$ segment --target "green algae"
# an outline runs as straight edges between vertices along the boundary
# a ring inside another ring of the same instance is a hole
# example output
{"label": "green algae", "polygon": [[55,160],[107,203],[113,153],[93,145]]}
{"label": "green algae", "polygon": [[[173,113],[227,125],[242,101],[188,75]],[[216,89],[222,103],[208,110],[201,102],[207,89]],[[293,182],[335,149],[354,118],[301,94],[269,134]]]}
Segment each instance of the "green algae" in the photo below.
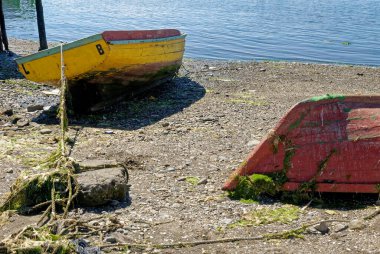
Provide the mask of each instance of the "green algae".
{"label": "green algae", "polygon": [[259,196],[261,194],[265,193],[271,195],[275,195],[278,189],[275,184],[273,180],[270,176],[259,174],[254,174],[250,176],[238,176],[238,183],[234,191],[229,191],[229,197],[233,199],[244,200],[241,202],[254,202]]}
{"label": "green algae", "polygon": [[305,101],[308,102],[316,102],[324,100],[336,99],[343,100],[346,98],[344,95],[336,94],[325,94],[327,95],[317,96],[313,97]]}
{"label": "green algae", "polygon": [[186,177],[185,181],[190,184],[193,185],[198,185],[200,179],[198,177],[188,176],[190,177]]}
{"label": "green algae", "polygon": [[239,227],[264,225],[276,223],[281,224],[288,224],[298,219],[302,212],[300,208],[296,206],[290,205],[285,205],[278,208],[273,209],[273,208],[266,207],[252,211],[244,215],[242,219],[236,222],[229,225],[230,228]]}
{"label": "green algae", "polygon": [[[0,207],[0,211],[12,210],[16,210],[21,213],[27,212],[34,206],[51,200],[52,196],[51,196],[53,185],[55,190],[56,190],[54,198],[58,200],[65,198],[67,194],[66,191],[68,184],[67,172],[61,170],[48,173],[46,173],[30,176],[21,175],[15,182],[11,187],[11,193],[7,196],[5,201]],[[75,179],[71,179],[73,183]]]}

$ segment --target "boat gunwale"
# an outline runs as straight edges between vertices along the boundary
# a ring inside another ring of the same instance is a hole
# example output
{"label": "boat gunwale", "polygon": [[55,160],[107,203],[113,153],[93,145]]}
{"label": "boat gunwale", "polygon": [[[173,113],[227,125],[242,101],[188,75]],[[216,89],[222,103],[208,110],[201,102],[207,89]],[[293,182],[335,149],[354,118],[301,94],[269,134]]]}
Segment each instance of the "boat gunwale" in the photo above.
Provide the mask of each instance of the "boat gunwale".
{"label": "boat gunwale", "polygon": [[129,44],[147,43],[152,42],[157,42],[173,40],[183,39],[188,35],[186,34],[182,34],[178,36],[167,37],[163,38],[151,39],[130,40],[113,40],[107,41],[110,45],[114,45]]}
{"label": "boat gunwale", "polygon": [[[61,46],[57,46],[52,48],[37,52],[33,54],[23,57],[15,59],[16,63],[19,64],[24,64],[24,63],[39,59],[47,56],[52,55],[59,53],[60,53],[60,50]],[[63,51],[65,51],[85,45],[95,42],[99,40],[102,40],[103,38],[101,34],[97,34],[78,40],[65,44],[63,44]]]}
{"label": "boat gunwale", "polygon": [[[63,51],[66,51],[72,49],[95,42],[99,40],[103,40],[108,44],[114,45],[131,44],[145,43],[154,42],[158,42],[174,40],[185,38],[188,34],[182,34],[178,36],[174,36],[162,38],[153,39],[131,40],[117,40],[107,41],[103,38],[102,34],[97,34],[85,38],[68,43],[63,45]],[[23,57],[15,59],[16,63],[19,65],[39,59],[48,56],[60,53],[60,45],[52,48],[45,50]]]}

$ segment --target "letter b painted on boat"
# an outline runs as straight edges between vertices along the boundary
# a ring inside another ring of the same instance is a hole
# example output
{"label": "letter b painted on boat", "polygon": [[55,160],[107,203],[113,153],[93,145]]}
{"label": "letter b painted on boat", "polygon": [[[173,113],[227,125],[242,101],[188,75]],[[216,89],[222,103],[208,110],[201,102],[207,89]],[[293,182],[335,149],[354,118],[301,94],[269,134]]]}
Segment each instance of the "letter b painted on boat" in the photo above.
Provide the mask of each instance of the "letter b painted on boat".
{"label": "letter b painted on boat", "polygon": [[104,53],[104,51],[101,45],[99,44],[97,44],[96,47],[98,51],[99,55],[103,55]]}

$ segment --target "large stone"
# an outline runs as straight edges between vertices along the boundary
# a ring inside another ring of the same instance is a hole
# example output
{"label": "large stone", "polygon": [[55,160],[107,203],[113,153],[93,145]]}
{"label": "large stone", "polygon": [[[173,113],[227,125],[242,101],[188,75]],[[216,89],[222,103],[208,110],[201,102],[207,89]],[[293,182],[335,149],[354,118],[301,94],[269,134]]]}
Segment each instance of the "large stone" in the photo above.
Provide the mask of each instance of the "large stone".
{"label": "large stone", "polygon": [[112,200],[124,201],[127,197],[127,193],[129,189],[128,181],[128,177],[127,173],[125,169],[121,167],[116,167],[114,168],[108,168],[89,171],[84,172],[77,175],[77,180],[80,188],[77,198],[77,204],[80,206],[97,206],[104,205],[108,203]]}
{"label": "large stone", "polygon": [[112,167],[116,167],[120,165],[119,164],[116,160],[104,160],[98,159],[100,160],[91,159],[93,160],[86,160],[79,162],[77,162],[76,166],[76,170],[79,172],[91,171],[91,170],[108,168]]}

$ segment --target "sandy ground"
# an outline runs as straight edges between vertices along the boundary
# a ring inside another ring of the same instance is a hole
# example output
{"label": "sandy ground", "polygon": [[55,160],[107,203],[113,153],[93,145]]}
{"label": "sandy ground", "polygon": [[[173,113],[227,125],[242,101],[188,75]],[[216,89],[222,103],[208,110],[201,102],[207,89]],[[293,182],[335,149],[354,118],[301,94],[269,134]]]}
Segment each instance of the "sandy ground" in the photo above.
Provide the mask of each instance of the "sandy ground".
{"label": "sandy ground", "polygon": [[[263,208],[276,209],[290,206],[279,199],[266,197],[253,204],[246,204],[228,198],[220,188],[228,176],[292,105],[304,99],[318,95],[329,94],[378,94],[380,90],[380,68],[275,62],[223,62],[186,59],[179,75],[174,81],[152,90],[132,100],[123,102],[100,114],[71,118],[69,135],[75,140],[71,156],[78,160],[95,159],[113,159],[132,162],[136,166],[130,172],[130,200],[99,208],[77,208],[70,213],[85,218],[113,214],[126,225],[110,235],[120,242],[149,243],[172,243],[186,241],[209,240],[230,237],[256,236],[291,229],[313,221],[332,219],[341,219],[349,222],[327,224],[331,231],[324,235],[313,229],[302,238],[252,241],[210,244],[178,249],[166,249],[130,250],[134,252],[157,253],[380,253],[380,217],[365,222],[362,229],[337,231],[351,221],[369,214],[375,210],[376,196],[328,196],[325,203],[313,203],[298,214],[297,218],[287,223],[265,223],[254,226],[236,226],[235,222],[239,221],[245,214]],[[0,116],[0,191],[3,195],[20,172],[26,170],[55,149],[54,137],[58,135],[58,123],[50,109],[28,113],[24,110],[31,105],[55,106],[58,102],[57,96],[42,93],[52,88],[25,82],[18,74],[8,68],[2,68],[0,86],[0,108],[13,108],[14,114],[31,121],[29,125],[22,127],[10,123],[12,117]],[[15,214],[0,230],[3,237],[17,229],[26,219]],[[11,40],[12,51],[19,55],[27,54],[31,47],[36,48],[35,43]],[[11,67],[10,58],[2,54],[1,67],[6,60]],[[52,134],[41,134],[41,129],[52,129]],[[202,184],[194,184],[188,179],[195,179]],[[98,244],[96,239],[92,239],[92,245]]]}

